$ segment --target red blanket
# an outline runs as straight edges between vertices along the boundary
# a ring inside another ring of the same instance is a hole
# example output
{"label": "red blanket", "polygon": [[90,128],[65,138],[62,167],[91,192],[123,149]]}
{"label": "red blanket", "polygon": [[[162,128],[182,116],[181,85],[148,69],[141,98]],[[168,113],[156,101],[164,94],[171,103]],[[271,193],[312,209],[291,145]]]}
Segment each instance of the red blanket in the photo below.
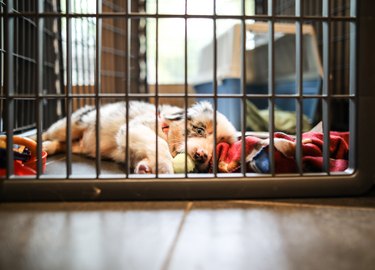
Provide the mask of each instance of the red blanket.
{"label": "red blanket", "polygon": [[[270,173],[269,144],[269,139],[262,139],[252,136],[245,137],[246,159],[246,172]],[[295,161],[295,149],[296,147],[295,138],[284,133],[274,133],[274,147],[275,173],[290,173],[297,172],[298,168]],[[302,160],[304,172],[318,172],[323,170],[323,134],[319,132],[307,132],[302,135]],[[330,132],[330,144],[329,148],[330,160],[330,171],[344,171],[348,166],[349,138],[349,132]],[[218,169],[219,172],[241,172],[241,163],[242,141],[240,140],[233,144],[221,143],[217,145]]]}

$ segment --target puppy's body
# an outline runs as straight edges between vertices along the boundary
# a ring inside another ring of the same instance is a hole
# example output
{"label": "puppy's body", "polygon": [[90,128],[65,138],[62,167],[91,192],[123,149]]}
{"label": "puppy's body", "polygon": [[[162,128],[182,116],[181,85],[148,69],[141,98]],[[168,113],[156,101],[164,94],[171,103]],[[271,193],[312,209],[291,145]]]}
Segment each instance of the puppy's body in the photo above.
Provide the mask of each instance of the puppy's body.
{"label": "puppy's body", "polygon": [[[134,173],[156,173],[156,141],[158,141],[158,173],[173,173],[172,159],[177,153],[187,152],[194,161],[198,172],[204,172],[208,170],[214,147],[213,133],[214,129],[213,121],[214,115],[211,105],[206,102],[199,103],[188,109],[187,120],[187,147],[185,147],[185,129],[184,110],[175,106],[163,105],[158,108],[158,114],[154,105],[147,103],[135,101],[130,101],[128,110],[129,116],[128,132],[129,136],[129,155],[130,167],[134,169]],[[99,147],[101,157],[114,160],[118,162],[126,162],[126,112],[126,102],[119,102],[105,105],[100,108],[100,140]],[[72,152],[87,155],[91,157],[96,157],[96,120],[97,112],[94,106],[86,106],[73,113],[71,117]],[[43,147],[50,155],[65,150],[66,136],[66,118],[63,118],[52,125],[43,135]],[[217,142],[224,141],[232,143],[235,137],[235,129],[223,114],[217,113]],[[158,120],[156,127],[156,116]]]}

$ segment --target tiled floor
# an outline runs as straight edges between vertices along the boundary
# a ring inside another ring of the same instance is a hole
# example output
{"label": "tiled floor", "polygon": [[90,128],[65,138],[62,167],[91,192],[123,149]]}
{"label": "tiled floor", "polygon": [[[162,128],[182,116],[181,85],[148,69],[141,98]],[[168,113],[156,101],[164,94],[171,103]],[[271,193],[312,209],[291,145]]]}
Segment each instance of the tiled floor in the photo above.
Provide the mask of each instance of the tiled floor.
{"label": "tiled floor", "polygon": [[69,203],[0,203],[0,269],[33,269],[37,270],[66,269],[108,269],[112,270],[121,269],[270,269],[375,269],[375,190],[365,196],[353,198],[261,200],[227,201],[133,202]]}

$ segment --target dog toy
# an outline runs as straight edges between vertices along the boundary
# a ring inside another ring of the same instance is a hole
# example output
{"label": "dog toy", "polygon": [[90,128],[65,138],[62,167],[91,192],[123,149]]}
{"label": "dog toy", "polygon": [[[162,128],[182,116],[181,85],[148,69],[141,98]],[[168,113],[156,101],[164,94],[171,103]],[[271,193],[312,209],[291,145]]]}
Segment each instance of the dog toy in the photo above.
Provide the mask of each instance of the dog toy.
{"label": "dog toy", "polygon": [[[36,142],[30,139],[23,137],[18,136],[14,136],[13,139],[14,145],[13,145],[14,171],[14,175],[35,175],[37,172],[37,146]],[[0,176],[6,175],[6,147],[7,149],[6,140],[6,136],[0,135]],[[46,161],[47,153],[43,150],[41,155],[42,161],[42,172],[44,172],[46,168]]]}
{"label": "dog toy", "polygon": [[193,172],[195,167],[195,165],[193,161],[190,156],[185,153],[178,153],[173,159],[173,164],[174,172],[177,173],[184,173],[185,171],[185,157],[187,156],[187,172]]}

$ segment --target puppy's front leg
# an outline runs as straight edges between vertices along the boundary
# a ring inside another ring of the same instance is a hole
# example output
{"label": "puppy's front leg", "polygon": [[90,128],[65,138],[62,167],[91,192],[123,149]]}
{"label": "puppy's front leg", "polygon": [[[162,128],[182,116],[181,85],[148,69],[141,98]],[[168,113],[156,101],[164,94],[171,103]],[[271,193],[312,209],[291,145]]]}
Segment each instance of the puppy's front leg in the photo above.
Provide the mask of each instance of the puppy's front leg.
{"label": "puppy's front leg", "polygon": [[[134,168],[134,172],[138,174],[147,174],[156,173],[156,135],[154,130],[144,125],[134,122],[129,122],[129,152],[130,156],[129,158],[131,167]],[[158,174],[169,174],[173,173],[172,157],[169,151],[168,143],[160,137],[158,137]],[[116,139],[118,144],[123,151],[123,157],[125,157],[126,133],[126,125],[123,125],[120,129]]]}

